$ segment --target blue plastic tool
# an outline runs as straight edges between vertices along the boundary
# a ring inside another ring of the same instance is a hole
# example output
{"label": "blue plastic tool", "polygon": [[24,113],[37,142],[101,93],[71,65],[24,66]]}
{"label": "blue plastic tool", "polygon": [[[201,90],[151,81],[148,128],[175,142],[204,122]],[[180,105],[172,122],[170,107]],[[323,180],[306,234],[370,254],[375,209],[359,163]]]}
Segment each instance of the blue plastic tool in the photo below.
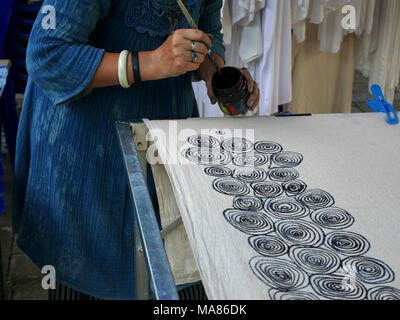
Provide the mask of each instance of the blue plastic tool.
{"label": "blue plastic tool", "polygon": [[392,105],[387,102],[384,97],[382,90],[380,86],[376,84],[375,84],[371,86],[371,91],[375,99],[376,100],[371,100],[367,101],[368,106],[374,111],[372,112],[383,112],[387,114],[387,120],[388,124],[392,125],[396,125],[399,124],[399,121],[397,113],[394,109]]}

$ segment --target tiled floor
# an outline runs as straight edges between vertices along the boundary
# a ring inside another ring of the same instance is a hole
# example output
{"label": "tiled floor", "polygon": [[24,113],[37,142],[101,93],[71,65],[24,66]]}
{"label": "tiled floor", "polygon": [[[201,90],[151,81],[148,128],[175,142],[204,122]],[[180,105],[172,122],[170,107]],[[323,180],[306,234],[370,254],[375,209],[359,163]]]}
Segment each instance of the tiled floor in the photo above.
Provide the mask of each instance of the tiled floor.
{"label": "tiled floor", "polygon": [[[7,210],[6,214],[0,216],[0,235],[2,254],[3,267],[6,290],[6,298],[14,300],[27,299],[43,300],[47,299],[47,292],[41,288],[42,275],[39,270],[30,260],[30,259],[19,250],[15,243],[15,239],[10,226],[10,191],[12,188],[12,180],[11,169],[7,153],[3,152],[3,163],[5,171],[5,179],[7,192],[6,201]],[[363,78],[361,74],[357,73],[355,77],[355,81],[353,93],[353,112],[371,112],[365,102],[373,97],[368,93],[368,83],[367,79]],[[400,111],[400,89],[398,91],[394,105]]]}

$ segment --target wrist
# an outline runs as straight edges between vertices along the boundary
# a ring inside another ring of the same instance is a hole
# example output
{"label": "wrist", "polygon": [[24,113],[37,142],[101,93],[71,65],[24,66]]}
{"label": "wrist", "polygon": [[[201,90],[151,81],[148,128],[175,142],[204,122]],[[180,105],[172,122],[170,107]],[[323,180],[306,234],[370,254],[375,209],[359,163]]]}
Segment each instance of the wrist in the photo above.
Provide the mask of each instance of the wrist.
{"label": "wrist", "polygon": [[159,72],[157,69],[158,64],[156,62],[157,60],[155,56],[156,55],[155,51],[141,51],[143,52],[139,52],[139,60],[140,70],[141,80],[144,81],[157,80],[159,77]]}
{"label": "wrist", "polygon": [[[217,70],[216,69],[213,63],[212,63],[208,57],[206,57],[206,59],[202,64],[199,69],[199,74],[202,80],[207,81],[214,75]],[[213,54],[214,58],[218,68],[220,68],[224,67],[224,60],[218,54],[214,53]]]}

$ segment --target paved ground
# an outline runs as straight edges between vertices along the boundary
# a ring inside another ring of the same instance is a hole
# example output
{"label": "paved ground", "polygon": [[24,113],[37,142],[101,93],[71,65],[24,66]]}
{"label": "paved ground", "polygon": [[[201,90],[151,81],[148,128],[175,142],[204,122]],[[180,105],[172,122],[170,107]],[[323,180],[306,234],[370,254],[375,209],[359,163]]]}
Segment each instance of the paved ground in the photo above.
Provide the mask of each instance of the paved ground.
{"label": "paved ground", "polygon": [[[41,282],[42,276],[39,269],[33,265],[29,258],[20,251],[15,243],[15,239],[10,226],[10,190],[12,190],[12,180],[11,169],[7,153],[3,149],[3,163],[5,171],[5,180],[7,192],[6,201],[7,209],[7,213],[0,216],[0,235],[2,254],[3,267],[6,290],[6,298],[14,300],[27,299],[43,300],[47,299],[47,292],[41,288]],[[370,108],[366,105],[366,101],[372,98],[368,91],[368,83],[367,79],[363,78],[361,74],[357,73],[355,79],[353,98],[353,112],[370,112]],[[398,91],[394,105],[400,111],[400,89]]]}

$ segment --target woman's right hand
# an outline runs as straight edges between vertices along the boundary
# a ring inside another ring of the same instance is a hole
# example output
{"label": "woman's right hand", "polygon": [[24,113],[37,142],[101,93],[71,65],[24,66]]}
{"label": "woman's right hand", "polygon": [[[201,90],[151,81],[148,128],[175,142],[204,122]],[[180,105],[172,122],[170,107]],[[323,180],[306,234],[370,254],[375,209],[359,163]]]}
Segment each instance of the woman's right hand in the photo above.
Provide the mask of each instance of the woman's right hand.
{"label": "woman's right hand", "polygon": [[[157,78],[160,79],[179,76],[188,72],[197,70],[205,59],[208,49],[204,43],[206,43],[210,49],[212,45],[211,39],[202,31],[194,29],[179,29],[172,34],[168,38],[159,48],[152,52],[152,62],[156,72]],[[192,43],[195,42],[195,51],[198,57],[196,62],[193,62],[192,57]]]}

